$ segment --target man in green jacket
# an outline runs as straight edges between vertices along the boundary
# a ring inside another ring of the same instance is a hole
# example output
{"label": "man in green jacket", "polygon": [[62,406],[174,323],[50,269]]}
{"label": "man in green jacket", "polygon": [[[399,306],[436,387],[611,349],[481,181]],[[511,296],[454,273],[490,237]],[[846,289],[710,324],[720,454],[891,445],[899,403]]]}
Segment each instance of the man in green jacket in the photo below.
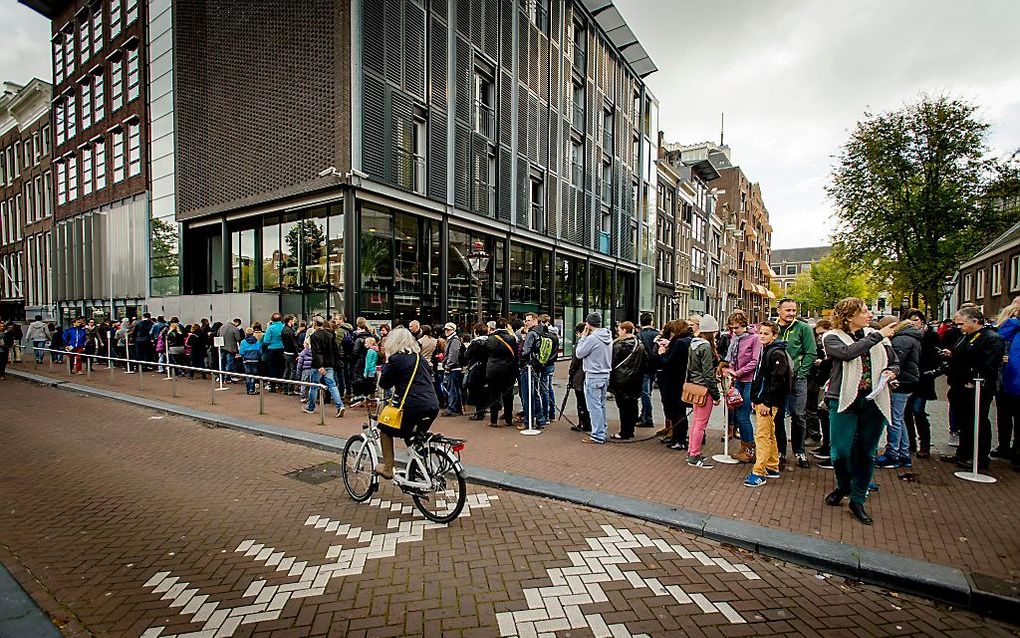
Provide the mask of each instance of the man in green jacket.
{"label": "man in green jacket", "polygon": [[776,437],[780,455],[780,463],[785,467],[787,441],[786,414],[790,415],[793,450],[797,458],[798,468],[809,468],[810,464],[805,453],[807,377],[812,368],[817,357],[817,348],[812,328],[805,322],[797,318],[797,302],[789,298],[783,298],[778,305],[778,317],[779,333],[777,341],[786,342],[786,350],[793,361],[795,379],[792,391],[788,396],[784,408],[779,411],[776,417]]}

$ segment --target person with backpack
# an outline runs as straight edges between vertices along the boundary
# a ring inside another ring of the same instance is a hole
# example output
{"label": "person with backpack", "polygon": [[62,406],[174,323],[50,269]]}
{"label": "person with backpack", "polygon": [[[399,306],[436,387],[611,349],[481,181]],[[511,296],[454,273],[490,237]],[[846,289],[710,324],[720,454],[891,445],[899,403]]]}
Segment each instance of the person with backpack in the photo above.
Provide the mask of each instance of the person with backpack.
{"label": "person with backpack", "polygon": [[792,360],[786,350],[786,342],[776,340],[780,328],[774,321],[764,321],[759,324],[757,337],[762,346],[750,384],[749,401],[756,416],[755,438],[756,448],[756,459],[754,467],[744,480],[743,485],[752,488],[763,486],[769,478],[780,478],[778,445],[775,434],[775,418],[778,411],[785,403],[793,386],[794,373]]}
{"label": "person with backpack", "polygon": [[731,457],[742,463],[749,463],[754,460],[755,446],[754,428],[751,422],[751,409],[750,390],[752,378],[760,357],[762,345],[758,336],[749,330],[747,316],[741,312],[734,312],[729,316],[727,324],[732,333],[723,359],[728,365],[723,368],[723,374],[731,378],[735,389],[742,399],[740,406],[729,411],[736,416],[741,445],[739,451],[732,453]]}
{"label": "person with backpack", "polygon": [[84,352],[87,339],[86,331],[83,326],[85,321],[81,318],[76,318],[73,323],[63,334],[64,349],[76,355],[69,361],[74,374],[84,374],[82,371],[82,356],[77,356]]}
{"label": "person with backpack", "polygon": [[[253,328],[250,327],[245,330],[245,337],[238,346],[240,356],[244,366],[244,372],[249,375],[258,375],[259,371],[259,366],[262,350],[262,345],[255,335]],[[253,395],[257,394],[255,390],[256,380],[250,376],[245,378],[246,391],[248,395]]]}
{"label": "person with backpack", "polygon": [[[574,392],[577,411],[578,423],[570,428],[574,432],[591,433],[591,421],[584,393],[584,372],[581,360],[575,354],[571,359],[568,371],[568,379],[567,390]],[[585,323],[580,323],[574,327],[575,343],[584,331]]]}
{"label": "person with backpack", "polygon": [[[203,370],[201,374],[202,379],[208,378],[207,372],[203,372],[206,368],[206,355],[207,351],[206,342],[206,337],[207,333],[201,324],[195,323],[190,328],[185,336],[185,358],[190,361],[190,367]],[[189,378],[194,379],[195,375],[195,370],[188,370]]]}
{"label": "person with backpack", "polygon": [[167,358],[165,344],[165,332],[168,325],[163,315],[158,315],[150,330],[150,336],[151,342],[155,344],[155,351],[157,359],[157,365],[159,373],[163,372],[162,364],[167,363]]}
{"label": "person with backpack", "polygon": [[[550,330],[548,314],[539,316],[529,312],[525,319],[525,328],[527,332],[521,352],[521,360],[530,367],[530,374],[525,374],[522,378],[522,389],[530,385],[531,407],[536,413],[534,420],[539,429],[546,427],[551,418],[549,414],[555,411],[555,400],[552,394],[552,379],[555,369],[555,360],[559,343],[558,336]],[[522,397],[526,423],[530,421],[527,389]]]}
{"label": "person with backpack", "polygon": [[[310,382],[311,378],[311,369],[312,357],[310,340],[306,337],[303,343],[303,348],[297,357],[295,369],[299,380],[303,382]],[[299,392],[299,400],[304,404],[307,400],[309,387],[301,384]]]}
{"label": "person with backpack", "polygon": [[609,381],[609,389],[613,394],[620,413],[620,431],[609,438],[616,440],[626,440],[634,438],[634,432],[639,420],[638,400],[641,396],[646,359],[646,352],[642,343],[635,334],[635,325],[629,321],[623,321],[619,327],[619,336],[614,340],[612,348],[612,368]]}

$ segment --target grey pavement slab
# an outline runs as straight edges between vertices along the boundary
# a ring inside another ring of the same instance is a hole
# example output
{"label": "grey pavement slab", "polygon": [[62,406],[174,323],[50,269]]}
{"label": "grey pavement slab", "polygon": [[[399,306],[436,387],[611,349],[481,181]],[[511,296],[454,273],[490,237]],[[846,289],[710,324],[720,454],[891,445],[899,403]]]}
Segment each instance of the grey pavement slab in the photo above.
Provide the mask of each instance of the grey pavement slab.
{"label": "grey pavement slab", "polygon": [[59,638],[62,634],[14,579],[3,565],[0,565],[0,638]]}

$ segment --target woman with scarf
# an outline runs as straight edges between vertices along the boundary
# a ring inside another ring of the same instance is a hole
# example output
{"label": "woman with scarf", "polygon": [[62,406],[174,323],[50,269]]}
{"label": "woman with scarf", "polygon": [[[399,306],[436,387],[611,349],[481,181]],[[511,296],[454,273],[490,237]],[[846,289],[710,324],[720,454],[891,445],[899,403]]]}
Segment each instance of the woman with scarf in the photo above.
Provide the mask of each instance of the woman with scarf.
{"label": "woman with scarf", "polygon": [[833,313],[834,329],[826,333],[823,339],[824,353],[834,361],[825,395],[830,415],[830,453],[835,472],[836,487],[824,497],[829,506],[839,506],[846,497],[850,498],[849,509],[856,519],[867,526],[874,523],[864,506],[873,475],[876,450],[881,436],[891,419],[890,384],[899,372],[896,356],[889,339],[895,333],[895,323],[876,330],[871,329],[872,314],[861,298],[846,298],[837,303]]}
{"label": "woman with scarf", "polygon": [[723,368],[723,374],[730,377],[733,382],[733,386],[740,395],[743,401],[741,405],[733,410],[736,416],[741,444],[739,450],[731,454],[732,458],[742,463],[751,463],[754,459],[755,446],[754,439],[754,429],[751,419],[751,402],[750,397],[751,383],[762,349],[761,343],[757,336],[748,330],[748,320],[743,312],[733,312],[728,319],[727,325],[732,334],[728,346],[724,360],[728,365]]}

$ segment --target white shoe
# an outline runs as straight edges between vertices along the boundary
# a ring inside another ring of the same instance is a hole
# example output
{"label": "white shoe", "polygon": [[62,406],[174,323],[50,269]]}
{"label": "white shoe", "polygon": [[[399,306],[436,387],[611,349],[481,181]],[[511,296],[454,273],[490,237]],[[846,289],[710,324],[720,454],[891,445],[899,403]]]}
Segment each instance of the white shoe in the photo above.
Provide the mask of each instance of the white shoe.
{"label": "white shoe", "polygon": [[959,447],[960,443],[959,436],[957,433],[950,433],[948,445],[952,447]]}

